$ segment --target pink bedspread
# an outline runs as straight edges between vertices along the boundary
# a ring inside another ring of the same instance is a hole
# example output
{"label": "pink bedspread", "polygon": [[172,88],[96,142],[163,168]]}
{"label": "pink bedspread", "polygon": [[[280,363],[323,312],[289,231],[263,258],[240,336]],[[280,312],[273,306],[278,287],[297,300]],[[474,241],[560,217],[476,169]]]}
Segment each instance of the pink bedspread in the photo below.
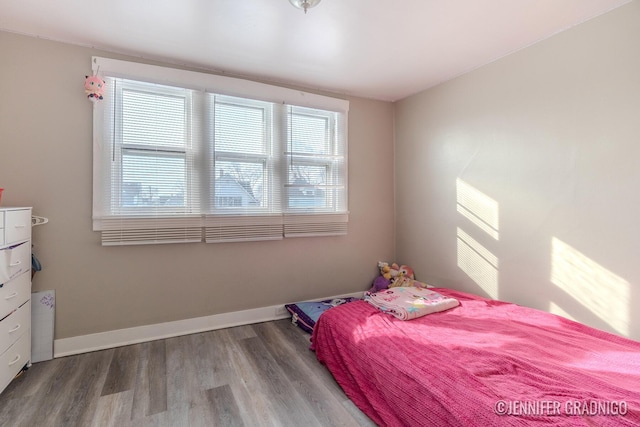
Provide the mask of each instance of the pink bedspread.
{"label": "pink bedspread", "polygon": [[377,424],[387,426],[498,426],[502,425],[591,426],[640,426],[640,343],[582,325],[548,313],[504,302],[489,300],[466,293],[435,287],[436,292],[458,299],[461,305],[453,309],[408,321],[402,321],[380,311],[361,300],[330,309],[318,319],[312,337],[312,347],[321,363],[325,364],[351,400]]}

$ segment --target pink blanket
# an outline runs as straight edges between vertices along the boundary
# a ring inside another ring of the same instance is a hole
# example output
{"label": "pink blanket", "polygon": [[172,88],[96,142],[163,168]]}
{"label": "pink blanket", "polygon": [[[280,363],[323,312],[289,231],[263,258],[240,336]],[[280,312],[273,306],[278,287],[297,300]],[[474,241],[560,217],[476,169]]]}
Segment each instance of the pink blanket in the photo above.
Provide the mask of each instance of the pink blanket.
{"label": "pink blanket", "polygon": [[362,300],[328,310],[318,320],[312,336],[312,346],[319,361],[327,366],[350,399],[377,424],[388,426],[499,426],[503,425],[562,426],[640,426],[640,343],[582,325],[548,313],[503,302],[484,299],[473,295],[435,287],[437,292],[461,301],[458,307],[405,322],[381,312]]}

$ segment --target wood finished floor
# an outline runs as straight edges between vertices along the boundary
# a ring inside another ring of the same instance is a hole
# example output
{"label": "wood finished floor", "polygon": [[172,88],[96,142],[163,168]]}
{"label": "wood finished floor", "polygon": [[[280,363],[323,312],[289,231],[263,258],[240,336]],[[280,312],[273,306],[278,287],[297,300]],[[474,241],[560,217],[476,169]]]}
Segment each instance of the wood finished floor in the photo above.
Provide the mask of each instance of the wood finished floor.
{"label": "wood finished floor", "polygon": [[325,367],[321,366],[309,348],[309,336],[286,319],[178,337],[61,358],[35,364],[9,385],[0,395],[0,426],[133,426],[297,426],[370,426],[374,425],[345,395]]}

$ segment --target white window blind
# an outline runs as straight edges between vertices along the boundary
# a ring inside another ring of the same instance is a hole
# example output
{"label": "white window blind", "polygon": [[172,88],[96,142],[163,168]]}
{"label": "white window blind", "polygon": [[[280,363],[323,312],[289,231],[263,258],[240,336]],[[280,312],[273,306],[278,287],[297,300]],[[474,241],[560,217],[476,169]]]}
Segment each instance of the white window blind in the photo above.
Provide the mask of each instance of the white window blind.
{"label": "white window blind", "polygon": [[277,189],[272,187],[276,179],[272,132],[273,112],[272,104],[267,102],[246,100],[240,98],[210,95],[213,113],[212,121],[213,127],[213,139],[209,142],[213,152],[213,166],[210,181],[215,183],[212,201],[211,211],[253,213],[270,213],[279,211],[279,201]]}
{"label": "white window blind", "polygon": [[285,185],[285,204],[284,233],[285,237],[325,235],[337,235],[346,233],[346,215],[329,215],[332,214],[344,214],[346,210],[346,142],[345,127],[341,122],[340,113],[304,107],[288,106],[287,123],[287,148],[285,152],[287,177]]}
{"label": "white window blind", "polygon": [[346,234],[348,221],[346,120],[348,102],[251,82],[238,86],[236,79],[94,57],[94,68],[100,67],[107,89],[105,97],[94,109],[94,230],[101,232],[103,245],[193,242],[227,242],[280,239],[284,237]]}

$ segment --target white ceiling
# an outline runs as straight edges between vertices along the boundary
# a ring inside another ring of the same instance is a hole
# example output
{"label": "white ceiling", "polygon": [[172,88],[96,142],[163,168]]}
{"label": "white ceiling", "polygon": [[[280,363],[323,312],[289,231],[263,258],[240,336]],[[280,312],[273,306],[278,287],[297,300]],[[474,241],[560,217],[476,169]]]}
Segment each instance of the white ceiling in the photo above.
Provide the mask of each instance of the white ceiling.
{"label": "white ceiling", "polygon": [[121,53],[266,81],[285,83],[382,100],[395,101],[462,74],[626,3],[631,0],[324,0],[306,14],[290,5],[288,0],[0,0],[0,30],[29,35]]}

